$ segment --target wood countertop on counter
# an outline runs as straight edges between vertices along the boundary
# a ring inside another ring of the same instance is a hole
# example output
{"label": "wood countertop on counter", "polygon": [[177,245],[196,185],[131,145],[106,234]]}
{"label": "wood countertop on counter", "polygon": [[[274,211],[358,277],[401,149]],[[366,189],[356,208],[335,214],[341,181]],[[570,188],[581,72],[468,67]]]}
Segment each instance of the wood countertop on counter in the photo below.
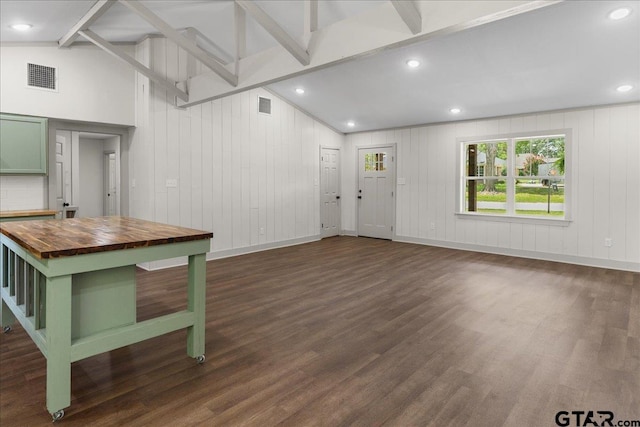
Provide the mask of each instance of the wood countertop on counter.
{"label": "wood countertop on counter", "polygon": [[141,247],[213,238],[213,233],[204,231],[180,227],[143,220],[125,217],[98,217],[96,218],[79,218],[59,220],[41,220],[1,223],[0,232],[14,241],[37,257],[43,259]]}
{"label": "wood countertop on counter", "polygon": [[55,216],[56,212],[55,210],[15,210],[13,211],[0,211],[0,218],[12,218],[25,217],[25,218],[29,217],[50,216]]}

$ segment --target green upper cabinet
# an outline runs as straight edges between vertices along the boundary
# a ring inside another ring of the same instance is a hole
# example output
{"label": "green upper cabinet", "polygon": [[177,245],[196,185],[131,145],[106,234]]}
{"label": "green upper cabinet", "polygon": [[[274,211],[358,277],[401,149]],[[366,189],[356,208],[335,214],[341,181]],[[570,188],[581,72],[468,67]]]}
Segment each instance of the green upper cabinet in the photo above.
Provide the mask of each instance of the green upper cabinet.
{"label": "green upper cabinet", "polygon": [[47,174],[47,139],[48,131],[46,118],[0,114],[0,174]]}

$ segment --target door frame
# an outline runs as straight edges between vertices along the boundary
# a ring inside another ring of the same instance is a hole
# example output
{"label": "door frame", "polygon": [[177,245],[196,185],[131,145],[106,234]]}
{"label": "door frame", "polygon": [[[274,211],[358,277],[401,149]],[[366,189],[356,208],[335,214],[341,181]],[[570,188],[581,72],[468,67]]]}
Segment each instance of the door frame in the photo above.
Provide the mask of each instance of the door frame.
{"label": "door frame", "polygon": [[343,148],[329,145],[320,145],[319,150],[319,169],[318,167],[319,181],[318,191],[319,197],[319,219],[321,223],[320,228],[320,239],[324,238],[323,234],[323,230],[322,223],[323,225],[322,210],[322,155],[323,149],[329,149],[336,150],[340,157],[340,166],[338,170],[338,185],[340,196],[339,210],[340,212],[338,224],[338,236],[344,235],[342,228],[342,193],[341,189],[342,181],[341,177],[342,173],[342,149]]}
{"label": "door frame", "polygon": [[[64,120],[49,119],[48,126],[48,165],[55,164],[55,144],[56,132],[60,130],[68,131],[111,134],[115,136],[120,136],[120,215],[129,216],[129,151],[130,137],[129,139],[130,128],[125,126],[104,124],[95,124]],[[45,195],[45,201],[47,207],[56,206],[56,192],[57,178],[56,173],[48,173]]]}
{"label": "door frame", "polygon": [[397,143],[384,143],[371,145],[365,144],[360,144],[355,146],[355,203],[356,207],[355,211],[356,235],[360,236],[360,226],[359,215],[360,205],[357,198],[359,187],[359,161],[360,157],[359,153],[360,149],[374,149],[389,148],[393,150],[393,158],[394,166],[392,174],[394,181],[393,190],[392,213],[392,224],[391,241],[396,240],[396,236],[397,226],[396,221],[397,199],[398,194],[397,187],[397,166],[398,162],[397,155]]}

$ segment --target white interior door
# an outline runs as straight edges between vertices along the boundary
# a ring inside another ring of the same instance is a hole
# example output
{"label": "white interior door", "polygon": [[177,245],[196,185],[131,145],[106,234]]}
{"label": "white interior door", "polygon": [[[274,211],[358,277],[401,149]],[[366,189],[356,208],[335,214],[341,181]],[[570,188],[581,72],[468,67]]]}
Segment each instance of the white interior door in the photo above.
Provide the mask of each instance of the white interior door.
{"label": "white interior door", "polygon": [[327,148],[322,148],[321,153],[321,228],[322,238],[339,235],[340,231],[340,220],[341,216],[340,205],[340,153],[339,149]]}
{"label": "white interior door", "polygon": [[117,192],[116,169],[116,157],[115,153],[105,153],[105,166],[104,164],[105,175],[104,184],[105,182],[104,195],[104,216],[112,216],[117,215]]}
{"label": "white interior door", "polygon": [[56,174],[56,210],[59,218],[66,218],[65,208],[69,205],[72,196],[72,189],[71,185],[72,181],[71,170],[71,132],[65,131],[58,131],[56,134],[56,162],[55,166]]}
{"label": "white interior door", "polygon": [[357,192],[358,214],[358,235],[362,236],[389,239],[393,237],[395,182],[395,155],[393,146],[371,148],[358,148],[358,188]]}

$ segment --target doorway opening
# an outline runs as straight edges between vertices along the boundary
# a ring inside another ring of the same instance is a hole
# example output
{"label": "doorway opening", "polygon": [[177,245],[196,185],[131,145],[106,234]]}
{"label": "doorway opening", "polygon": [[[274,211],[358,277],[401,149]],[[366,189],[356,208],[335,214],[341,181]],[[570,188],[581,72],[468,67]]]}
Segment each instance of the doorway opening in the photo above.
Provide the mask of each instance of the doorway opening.
{"label": "doorway opening", "polygon": [[62,218],[79,217],[90,217],[120,215],[120,151],[121,139],[120,135],[69,130],[56,130],[56,208]]}

